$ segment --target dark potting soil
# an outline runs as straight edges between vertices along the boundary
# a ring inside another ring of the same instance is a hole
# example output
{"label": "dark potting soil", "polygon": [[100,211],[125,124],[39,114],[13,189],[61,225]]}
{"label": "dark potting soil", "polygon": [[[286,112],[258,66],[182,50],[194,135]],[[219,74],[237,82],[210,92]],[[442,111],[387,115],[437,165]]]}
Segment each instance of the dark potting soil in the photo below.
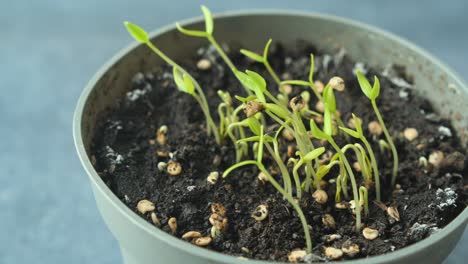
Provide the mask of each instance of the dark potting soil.
{"label": "dark potting soil", "polygon": [[[228,229],[209,244],[207,248],[224,253],[249,258],[287,262],[287,255],[292,249],[305,248],[303,229],[295,211],[269,183],[262,183],[257,179],[258,171],[254,166],[240,168],[214,185],[207,183],[207,176],[214,171],[221,173],[234,163],[234,149],[230,141],[219,147],[213,137],[207,137],[203,114],[195,100],[189,95],[179,92],[172,81],[172,71],[168,66],[137,74],[129,84],[129,92],[119,105],[104,117],[95,133],[93,148],[95,168],[112,191],[131,209],[152,224],[150,213],[143,215],[136,210],[137,203],[143,199],[152,201],[161,224],[160,228],[169,233],[168,218],[177,218],[177,230],[173,236],[180,237],[188,231],[198,231],[209,237],[211,225],[209,221],[211,203],[220,203],[227,209]],[[444,120],[434,112],[429,102],[413,93],[411,76],[407,76],[403,67],[391,66],[379,72],[349,58],[342,49],[327,55],[306,42],[299,41],[289,50],[280,45],[273,46],[269,56],[273,68],[285,79],[307,79],[310,52],[315,54],[315,80],[326,82],[333,76],[340,76],[347,82],[344,92],[336,92],[337,104],[345,124],[353,112],[362,119],[366,137],[370,140],[378,160],[384,203],[398,209],[401,220],[396,221],[374,203],[375,193],[370,189],[370,215],[363,218],[363,225],[379,230],[379,237],[371,241],[354,232],[355,217],[349,209],[336,209],[334,200],[336,185],[333,179],[339,172],[332,170],[326,178],[327,204],[319,205],[307,192],[299,202],[309,223],[315,255],[324,257],[324,245],[339,248],[348,240],[359,245],[360,251],[354,258],[387,253],[424,239],[450,222],[467,206],[467,178],[466,154],[448,120]],[[245,95],[239,83],[211,47],[203,47],[192,58],[182,63],[201,84],[209,101],[212,115],[217,120],[217,106],[220,102],[216,90],[228,90],[233,95]],[[356,68],[366,72],[369,79],[376,74],[381,82],[381,93],[377,102],[398,150],[400,164],[396,190],[390,188],[392,160],[390,151],[379,151],[378,138],[369,134],[366,124],[377,119],[368,100],[363,94],[353,73]],[[238,47],[232,44],[230,56],[240,70],[251,69],[267,77],[268,89],[276,94],[278,89],[263,66],[237,54]],[[181,175],[173,176],[158,169],[158,162],[167,162],[172,159],[183,165]],[[445,157],[440,166],[421,166],[420,157],[428,157],[433,151],[442,151]],[[260,203],[268,206],[268,217],[262,221],[257,221],[250,216]],[[167,143],[162,145],[155,141],[156,132],[161,125],[168,126]],[[406,140],[402,133],[407,127],[415,128],[420,136],[412,141]],[[325,227],[322,221],[323,214],[331,214],[336,222],[336,228]],[[195,65],[202,58],[209,59],[213,63],[207,70],[198,70]],[[279,143],[286,161],[287,148],[295,143],[281,138]],[[266,156],[263,163],[273,172],[277,171],[270,157]],[[327,243],[325,235],[338,234],[341,238]],[[308,89],[294,86],[292,96]],[[316,100],[311,92],[310,110],[315,108]],[[342,147],[346,140],[338,135],[337,140]],[[281,175],[275,174],[276,179],[281,183]],[[347,155],[350,160],[354,160],[353,155]],[[351,258],[345,254],[342,259]]]}

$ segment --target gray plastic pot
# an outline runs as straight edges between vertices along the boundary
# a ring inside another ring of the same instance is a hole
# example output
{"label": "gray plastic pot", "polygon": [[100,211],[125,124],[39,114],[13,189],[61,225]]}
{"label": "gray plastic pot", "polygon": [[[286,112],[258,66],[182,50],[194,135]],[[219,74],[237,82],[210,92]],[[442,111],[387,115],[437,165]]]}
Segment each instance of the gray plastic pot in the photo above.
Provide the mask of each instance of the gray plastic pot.
{"label": "gray plastic pot", "polygon": [[[468,126],[468,88],[454,72],[426,52],[412,44],[389,33],[364,24],[337,17],[305,13],[277,11],[257,11],[225,14],[215,16],[215,35],[220,41],[240,43],[244,47],[251,49],[261,49],[268,38],[288,44],[292,44],[298,39],[309,40],[327,51],[342,45],[351,56],[379,69],[390,63],[404,65],[414,79],[416,92],[426,97],[431,101],[442,116],[446,117],[457,116],[451,120],[466,147],[468,140],[468,134],[465,130]],[[79,157],[90,179],[98,207],[104,220],[120,245],[124,262],[129,264],[140,263],[268,263],[260,261],[241,260],[237,258],[194,246],[170,235],[154,227],[133,212],[113,194],[101,179],[90,162],[90,147],[96,123],[106,110],[115,106],[118,100],[124,97],[131,78],[137,71],[147,70],[162,63],[148,48],[133,42],[116,55],[100,69],[87,85],[79,100],[74,117],[74,138]],[[468,220],[468,209],[466,209],[446,227],[426,239],[415,244],[388,254],[341,263],[441,263],[453,249],[463,233]],[[193,54],[197,48],[206,43],[203,39],[182,36],[172,25],[151,34],[153,42],[171,57],[180,60]],[[203,27],[201,17],[182,23],[188,26]]]}

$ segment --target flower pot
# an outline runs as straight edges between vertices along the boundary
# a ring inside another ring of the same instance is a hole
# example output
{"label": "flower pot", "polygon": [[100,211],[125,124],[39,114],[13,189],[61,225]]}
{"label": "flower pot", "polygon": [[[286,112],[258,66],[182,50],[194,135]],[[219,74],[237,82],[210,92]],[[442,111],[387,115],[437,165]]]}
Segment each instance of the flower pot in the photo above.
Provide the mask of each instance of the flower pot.
{"label": "flower pot", "polygon": [[[277,11],[279,12],[250,12],[225,14],[215,17],[215,35],[221,41],[238,43],[251,49],[260,49],[268,38],[287,44],[299,39],[303,39],[312,42],[322,49],[329,50],[337,46],[344,46],[351,57],[363,61],[375,68],[382,69],[385,65],[393,63],[405,66],[407,71],[414,79],[416,92],[430,100],[441,116],[449,118],[455,113],[452,123],[465,147],[468,142],[468,105],[468,88],[454,72],[424,51],[410,43],[384,31],[356,22],[331,16]],[[156,262],[177,263],[267,263],[260,261],[247,261],[194,246],[168,234],[149,224],[133,212],[113,194],[93,168],[90,157],[90,147],[97,120],[109,109],[115,106],[119,98],[124,97],[129,81],[135,72],[148,69],[162,63],[147,47],[134,43],[120,52],[100,69],[87,85],[79,100],[74,117],[74,138],[79,157],[90,179],[98,207],[105,221],[119,243],[125,263],[152,263]],[[370,263],[441,263],[453,249],[463,233],[468,221],[468,209],[464,209],[460,215],[444,228],[424,240],[389,254],[343,262]],[[178,32],[173,25],[156,32],[151,35],[153,41],[170,56],[178,60],[193,54],[197,48],[206,43],[203,39],[186,37]],[[204,23],[202,19],[189,20],[182,24],[203,27]]]}

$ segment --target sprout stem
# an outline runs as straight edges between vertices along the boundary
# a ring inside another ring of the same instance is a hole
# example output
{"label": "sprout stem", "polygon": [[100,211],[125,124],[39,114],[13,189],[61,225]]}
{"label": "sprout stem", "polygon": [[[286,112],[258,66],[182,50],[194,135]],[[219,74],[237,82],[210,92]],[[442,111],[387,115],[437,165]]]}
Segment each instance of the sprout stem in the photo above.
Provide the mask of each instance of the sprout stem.
{"label": "sprout stem", "polygon": [[373,151],[367,139],[363,136],[362,135],[361,140],[364,144],[369,154],[371,162],[373,169],[375,185],[376,193],[376,200],[380,202],[381,201],[380,182],[380,178],[377,164],[375,156]]}
{"label": "sprout stem", "polygon": [[386,138],[390,146],[392,152],[393,160],[393,168],[392,173],[391,186],[394,186],[395,184],[396,179],[398,171],[398,154],[396,148],[390,135],[383,121],[383,119],[377,106],[376,101],[377,100],[371,100],[371,102],[379,122],[382,128]]}

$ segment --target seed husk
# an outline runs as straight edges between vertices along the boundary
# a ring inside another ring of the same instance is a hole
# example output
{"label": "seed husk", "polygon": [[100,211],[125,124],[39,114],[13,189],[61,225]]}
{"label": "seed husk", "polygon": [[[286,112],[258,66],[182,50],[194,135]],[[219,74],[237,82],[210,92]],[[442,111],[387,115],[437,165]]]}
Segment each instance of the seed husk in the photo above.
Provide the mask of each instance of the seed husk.
{"label": "seed husk", "polygon": [[244,106],[244,112],[248,118],[256,114],[264,109],[264,105],[262,103],[254,101],[248,101]]}
{"label": "seed husk", "polygon": [[320,112],[323,113],[325,109],[325,107],[322,101],[318,101],[315,106],[315,109]]}
{"label": "seed husk", "polygon": [[409,141],[411,141],[415,140],[418,136],[418,131],[414,128],[406,128],[403,133],[405,138]]}
{"label": "seed husk", "polygon": [[286,139],[288,141],[292,141],[294,140],[294,136],[292,132],[287,129],[283,129],[282,133],[282,137]]}
{"label": "seed husk", "polygon": [[352,166],[353,166],[353,167],[356,172],[360,172],[361,170],[361,166],[358,162],[354,162]]}
{"label": "seed husk", "polygon": [[218,229],[223,232],[227,231],[228,227],[228,219],[215,213],[214,213],[210,215],[209,222]]}
{"label": "seed husk", "polygon": [[304,261],[304,259],[307,254],[306,250],[296,249],[288,253],[288,258],[289,262],[296,263]]}
{"label": "seed husk", "polygon": [[292,86],[288,84],[285,84],[281,86],[282,91],[286,94],[288,95],[292,93]]}
{"label": "seed husk", "polygon": [[207,178],[207,182],[213,185],[216,184],[217,181],[219,177],[219,172],[215,171],[209,174]]}
{"label": "seed husk", "polygon": [[264,183],[267,182],[268,182],[268,178],[267,177],[263,172],[259,172],[258,176],[257,177],[260,181]]}
{"label": "seed husk", "polygon": [[376,136],[380,136],[381,135],[383,131],[381,125],[376,121],[371,121],[368,125],[368,129],[371,134]]}
{"label": "seed husk", "polygon": [[219,216],[224,217],[226,214],[226,210],[224,206],[222,204],[218,203],[212,203],[211,206],[211,211],[213,214],[217,214]]}
{"label": "seed husk", "polygon": [[175,217],[171,217],[168,221],[168,225],[172,233],[175,234],[177,230],[177,219]]}
{"label": "seed husk", "polygon": [[396,207],[390,206],[389,208],[388,206],[386,211],[388,215],[397,221],[400,221],[400,216],[398,211]]}
{"label": "seed husk", "polygon": [[183,240],[184,239],[186,239],[190,238],[190,239],[202,237],[202,234],[200,232],[196,231],[189,231],[182,235]]}
{"label": "seed husk", "polygon": [[348,207],[348,203],[345,201],[340,202],[335,204],[335,208],[340,209],[347,209]]}
{"label": "seed husk", "polygon": [[166,135],[167,131],[167,126],[165,130],[163,125],[157,132],[156,135],[156,141],[161,145],[165,145],[167,143],[167,139]]}
{"label": "seed husk", "polygon": [[318,93],[322,93],[324,89],[324,85],[323,82],[322,82],[318,80],[314,82],[314,87]]}
{"label": "seed husk", "polygon": [[257,207],[254,212],[253,212],[251,216],[255,219],[255,220],[260,221],[264,220],[268,215],[268,209],[266,205],[262,204],[258,206]]}
{"label": "seed husk", "polygon": [[156,153],[158,157],[160,157],[164,158],[169,157],[169,152],[165,151],[157,151]]}
{"label": "seed husk", "polygon": [[151,201],[144,199],[142,200],[140,200],[137,205],[137,210],[142,214],[146,214],[148,212],[154,211],[155,209],[155,205]]}
{"label": "seed husk", "polygon": [[330,214],[326,214],[322,216],[322,223],[326,226],[330,228],[335,229],[336,227],[336,225],[334,217]]}
{"label": "seed husk", "polygon": [[159,171],[164,171],[166,169],[167,165],[167,163],[165,162],[158,162],[157,166]]}
{"label": "seed husk", "polygon": [[294,155],[295,151],[295,149],[293,145],[288,145],[287,150],[287,154],[288,158],[292,157]]}
{"label": "seed husk", "polygon": [[340,77],[339,76],[335,76],[330,79],[329,83],[332,88],[338,91],[343,91],[345,88],[345,84],[344,80]]}
{"label": "seed husk", "polygon": [[327,258],[335,260],[341,258],[343,255],[343,251],[340,249],[339,249],[332,247],[326,247],[325,250],[325,255]]}
{"label": "seed husk", "polygon": [[203,58],[204,59],[200,59],[197,63],[197,68],[201,70],[209,70],[211,68],[212,64],[210,60]]}
{"label": "seed husk", "polygon": [[291,99],[289,105],[292,110],[296,112],[299,112],[305,107],[306,103],[304,99],[299,95],[300,96],[296,96]]}
{"label": "seed husk", "polygon": [[154,225],[160,227],[161,225],[160,221],[156,213],[154,212],[152,212],[150,216],[151,216],[151,219]]}
{"label": "seed husk", "polygon": [[182,169],[182,167],[180,163],[176,161],[169,161],[169,163],[167,165],[167,171],[170,175],[175,176],[179,175],[181,173]]}
{"label": "seed husk", "polygon": [[342,238],[342,236],[338,234],[332,234],[330,235],[326,235],[322,237],[322,240],[326,242],[331,242]]}
{"label": "seed husk", "polygon": [[435,168],[439,167],[444,158],[444,155],[442,151],[435,151],[431,153],[429,157],[428,162],[434,166]]}
{"label": "seed husk", "polygon": [[209,245],[212,241],[212,238],[210,237],[200,237],[198,238],[197,238],[193,240],[193,244],[197,245],[198,246],[205,246]]}
{"label": "seed husk", "polygon": [[328,196],[326,192],[322,190],[316,190],[312,195],[316,202],[320,204],[325,204],[328,200]]}
{"label": "seed husk", "polygon": [[356,244],[351,242],[350,240],[349,240],[342,244],[341,250],[350,257],[353,257],[360,252],[360,250],[359,245]]}
{"label": "seed husk", "polygon": [[379,234],[378,230],[366,227],[366,228],[363,229],[362,233],[365,239],[369,240],[373,240],[377,238],[379,235]]}

